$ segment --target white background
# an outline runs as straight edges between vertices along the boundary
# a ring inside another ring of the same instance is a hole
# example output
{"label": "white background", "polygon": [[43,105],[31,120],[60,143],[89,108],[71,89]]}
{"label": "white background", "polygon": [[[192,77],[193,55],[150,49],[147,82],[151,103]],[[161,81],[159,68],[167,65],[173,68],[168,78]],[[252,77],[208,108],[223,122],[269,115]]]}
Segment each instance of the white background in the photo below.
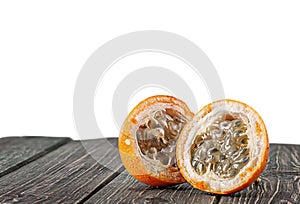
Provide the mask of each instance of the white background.
{"label": "white background", "polygon": [[[19,135],[67,136],[78,139],[73,120],[73,92],[77,77],[83,65],[91,54],[104,43],[123,34],[141,30],[162,30],[176,33],[196,43],[208,56],[216,67],[224,87],[226,98],[232,98],[248,103],[260,113],[267,125],[270,141],[278,143],[300,143],[299,122],[300,111],[299,107],[300,101],[299,95],[300,81],[298,71],[300,67],[300,1],[292,1],[186,1],[179,3],[173,0],[131,1],[106,1],[106,3],[98,1],[39,1],[0,1],[0,137]],[[141,99],[149,95],[166,92],[159,89],[149,89],[138,92],[129,103],[129,110]],[[109,111],[103,125],[110,128],[104,131],[106,136],[118,136]],[[95,111],[99,122],[101,119],[101,107],[110,100],[97,93]],[[198,92],[196,96],[199,107],[210,101],[205,90],[202,95]],[[147,59],[158,60],[153,64],[166,63],[167,59],[159,61],[162,56],[151,56]],[[147,62],[136,57],[130,63],[133,68],[142,61]],[[113,86],[108,87],[105,94],[113,93]],[[121,79],[126,75],[122,76],[115,72],[116,78]],[[123,68],[129,65],[123,62]],[[116,83],[118,80],[107,80]],[[105,132],[111,130],[111,134]]]}

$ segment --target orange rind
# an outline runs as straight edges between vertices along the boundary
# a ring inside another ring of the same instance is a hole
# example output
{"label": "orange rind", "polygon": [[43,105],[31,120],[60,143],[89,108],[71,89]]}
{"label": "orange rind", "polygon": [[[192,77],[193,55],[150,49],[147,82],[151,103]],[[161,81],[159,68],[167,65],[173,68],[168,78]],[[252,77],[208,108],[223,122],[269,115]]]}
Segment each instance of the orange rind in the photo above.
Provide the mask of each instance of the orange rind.
{"label": "orange rind", "polygon": [[182,101],[171,96],[158,95],[150,97],[142,101],[131,111],[125,120],[121,129],[118,142],[120,155],[122,161],[127,171],[138,180],[146,184],[153,186],[163,186],[182,183],[185,181],[178,168],[176,160],[176,146],[178,137],[186,122],[190,120],[194,115],[189,109],[187,105]]}

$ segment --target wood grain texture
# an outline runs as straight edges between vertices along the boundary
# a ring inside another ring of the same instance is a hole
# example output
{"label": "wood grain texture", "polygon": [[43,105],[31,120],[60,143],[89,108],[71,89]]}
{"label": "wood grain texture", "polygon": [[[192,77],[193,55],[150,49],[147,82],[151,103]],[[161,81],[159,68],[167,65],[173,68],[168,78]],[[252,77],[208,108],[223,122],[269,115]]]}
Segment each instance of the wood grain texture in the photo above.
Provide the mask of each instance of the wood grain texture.
{"label": "wood grain texture", "polygon": [[259,203],[263,204],[282,203],[286,203],[293,204],[291,203],[300,204],[300,176],[290,175],[276,175],[278,176],[270,175],[265,175],[267,174],[261,176],[261,182],[257,184],[257,183],[252,184],[249,188],[234,194],[226,196],[222,196],[219,202],[223,204],[232,203],[240,203],[255,204]]}
{"label": "wood grain texture", "polygon": [[7,138],[0,138],[0,177],[13,171],[21,167],[50,152],[64,144],[72,140],[68,138],[60,138],[38,137],[9,137]]}
{"label": "wood grain texture", "polygon": [[249,187],[239,192],[227,196],[211,195],[192,188],[190,185],[186,184],[158,189],[147,186],[139,182],[129,175],[124,173],[120,175],[97,193],[89,200],[86,203],[155,203],[225,203],[223,204],[232,203],[287,203],[300,203],[300,145],[286,145],[272,144],[270,148],[270,157],[266,168],[260,177],[262,181],[259,183],[254,183]]}
{"label": "wood grain texture", "polygon": [[103,188],[86,202],[90,204],[103,203],[213,203],[218,200],[218,196],[210,195],[195,189],[190,185],[186,183],[184,184],[166,187],[157,188],[148,186],[138,181],[128,174],[127,171],[125,171],[117,177],[111,182]]}
{"label": "wood grain texture", "polygon": [[[7,175],[0,178],[0,202],[7,203],[77,203],[82,201],[104,184],[111,179],[117,176],[117,172],[112,170],[117,170],[122,171],[123,169],[116,146],[116,140],[113,139],[114,147],[109,140],[82,141],[83,145],[79,141],[71,142],[35,161]],[[106,163],[110,165],[105,167]]]}
{"label": "wood grain texture", "polygon": [[270,149],[269,160],[267,166],[265,170],[266,171],[272,174],[277,174],[275,175],[282,174],[284,175],[289,174],[300,174],[300,145],[282,144],[271,144]]}
{"label": "wood grain texture", "polygon": [[25,141],[21,138],[2,138],[0,142],[0,162],[4,169],[9,167],[10,171],[0,178],[0,203],[211,203],[215,204],[222,203],[300,203],[300,145],[271,144],[269,160],[266,168],[260,177],[262,181],[254,184],[242,191],[226,196],[214,195],[199,191],[187,183],[174,186],[159,188],[151,187],[137,181],[125,171],[120,159],[117,147],[117,138],[85,141],[65,141],[65,146],[56,140],[61,138],[42,138],[33,142],[29,137]]}

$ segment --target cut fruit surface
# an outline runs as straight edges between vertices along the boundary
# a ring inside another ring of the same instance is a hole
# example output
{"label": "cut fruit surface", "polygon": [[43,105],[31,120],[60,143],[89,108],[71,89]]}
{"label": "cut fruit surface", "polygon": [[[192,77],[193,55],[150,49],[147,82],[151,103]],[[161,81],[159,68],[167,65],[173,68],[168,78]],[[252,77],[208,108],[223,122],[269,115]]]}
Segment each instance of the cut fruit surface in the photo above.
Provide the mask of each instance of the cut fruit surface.
{"label": "cut fruit surface", "polygon": [[181,133],[177,143],[177,148],[176,152],[177,162],[183,177],[196,188],[208,192],[219,194],[229,194],[243,189],[255,181],[263,170],[267,162],[269,150],[269,143],[266,128],[262,119],[254,109],[244,103],[232,100],[221,100],[212,103],[206,106],[197,113],[185,126]]}
{"label": "cut fruit surface", "polygon": [[119,150],[122,161],[127,171],[134,177],[140,181],[153,186],[162,186],[181,183],[185,182],[178,168],[176,158],[176,146],[179,135],[184,126],[194,115],[185,103],[180,100],[170,96],[158,95],[160,96],[153,96],[144,100],[135,107],[126,118],[121,129],[119,139]]}

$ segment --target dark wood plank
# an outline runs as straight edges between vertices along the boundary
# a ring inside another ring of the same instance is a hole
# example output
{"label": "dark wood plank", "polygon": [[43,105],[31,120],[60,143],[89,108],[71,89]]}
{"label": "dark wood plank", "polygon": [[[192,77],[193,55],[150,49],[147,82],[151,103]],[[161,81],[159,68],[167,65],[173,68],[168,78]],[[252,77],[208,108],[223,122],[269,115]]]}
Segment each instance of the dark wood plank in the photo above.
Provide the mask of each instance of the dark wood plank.
{"label": "dark wood plank", "polygon": [[69,138],[60,138],[38,137],[8,137],[4,138],[0,138],[0,177],[13,171],[44,155],[65,144],[72,140]]}
{"label": "dark wood plank", "polygon": [[110,183],[103,188],[101,190],[85,203],[95,204],[98,203],[212,203],[217,202],[218,198],[217,196],[211,195],[208,194],[195,189],[190,185],[186,183],[184,184],[166,187],[157,188],[148,186],[136,180],[125,171],[117,177]]}
{"label": "dark wood plank", "polygon": [[[189,184],[185,184],[161,188],[156,188],[148,186],[137,181],[127,173],[121,163],[118,152],[117,145],[117,139],[107,139],[86,141],[82,142],[76,141],[67,143],[59,148],[51,146],[43,150],[43,146],[49,144],[49,142],[32,143],[25,141],[26,145],[31,147],[19,154],[13,153],[22,148],[23,141],[13,138],[13,140],[7,139],[0,139],[0,152],[5,150],[7,155],[11,146],[18,146],[21,148],[13,148],[11,158],[23,158],[29,155],[26,160],[14,160],[19,164],[24,161],[28,161],[0,179],[0,203],[113,203],[300,203],[300,145],[271,145],[270,156],[267,167],[261,176],[262,182],[253,184],[249,188],[234,194],[226,196],[211,195],[192,188]],[[35,155],[41,155],[36,158]]]}
{"label": "dark wood plank", "polygon": [[288,175],[276,175],[278,176],[270,175],[263,175],[259,178],[261,178],[261,182],[257,184],[257,183],[252,184],[250,187],[244,190],[237,193],[226,196],[222,196],[220,200],[220,204],[235,203],[242,203],[251,204],[255,203],[255,204],[259,203],[263,204],[274,203],[286,203],[293,204],[291,203],[300,204],[300,175],[292,175],[286,174]]}
{"label": "dark wood plank", "polygon": [[270,147],[270,151],[269,160],[267,166],[265,170],[266,171],[273,174],[296,174],[300,175],[300,145],[282,144],[271,144]]}
{"label": "dark wood plank", "polygon": [[20,203],[75,203],[82,202],[96,191],[118,175],[118,171],[123,171],[123,167],[121,163],[116,145],[117,140],[108,140],[104,139],[102,140],[83,141],[83,145],[78,141],[71,142],[33,162],[1,178],[0,179],[0,202],[9,203],[15,202]]}
{"label": "dark wood plank", "polygon": [[100,190],[85,203],[103,203],[107,202],[116,203],[252,203],[300,203],[300,145],[284,145],[272,144],[270,148],[270,155],[267,167],[260,177],[263,180],[259,183],[254,183],[249,187],[239,192],[227,196],[211,195],[192,188],[189,184],[185,184],[164,188],[156,189],[142,184],[126,173],[122,173],[106,186]]}

